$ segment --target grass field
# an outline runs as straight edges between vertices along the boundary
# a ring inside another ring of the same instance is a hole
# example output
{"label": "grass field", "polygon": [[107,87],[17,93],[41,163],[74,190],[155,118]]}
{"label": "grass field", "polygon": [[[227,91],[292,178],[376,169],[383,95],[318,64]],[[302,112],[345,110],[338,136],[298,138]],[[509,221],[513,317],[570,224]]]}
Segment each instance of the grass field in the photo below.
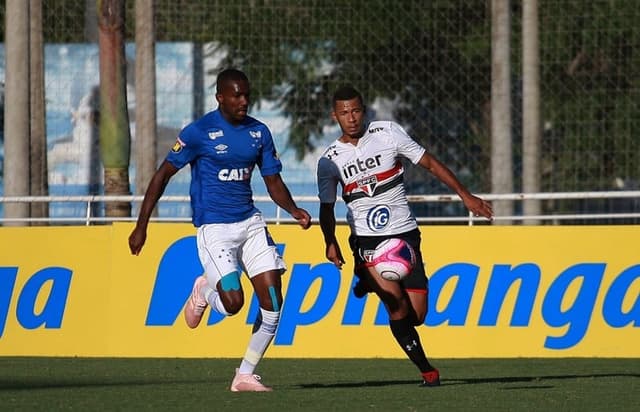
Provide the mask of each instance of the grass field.
{"label": "grass field", "polygon": [[59,410],[98,411],[186,410],[197,411],[401,411],[443,410],[472,411],[496,410],[515,411],[640,411],[640,359],[518,359],[512,360],[474,359],[464,360],[438,359],[433,362],[440,369],[442,385],[436,388],[420,388],[417,370],[407,360],[373,359],[346,360],[342,359],[264,359],[259,367],[264,383],[274,387],[273,393],[230,393],[228,387],[238,360],[232,359],[142,359],[82,358],[26,358],[0,357],[0,411]]}

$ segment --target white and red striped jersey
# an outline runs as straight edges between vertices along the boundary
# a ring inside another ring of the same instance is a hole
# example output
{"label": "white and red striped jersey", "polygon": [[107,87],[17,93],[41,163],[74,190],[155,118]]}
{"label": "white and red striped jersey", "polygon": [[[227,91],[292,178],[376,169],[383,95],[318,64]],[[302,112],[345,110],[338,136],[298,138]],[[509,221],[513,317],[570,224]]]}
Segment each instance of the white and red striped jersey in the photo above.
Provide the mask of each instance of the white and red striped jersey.
{"label": "white and red striped jersey", "polygon": [[339,184],[342,189],[342,197],[347,206],[347,220],[354,234],[362,236],[391,235],[406,232],[417,228],[417,222],[409,207],[403,182],[404,170],[399,157],[405,157],[414,164],[418,163],[426,150],[411,138],[399,124],[389,121],[375,121],[370,123],[365,133],[358,141],[357,145],[335,141],[324,151],[318,162],[317,173],[318,195],[321,203],[334,203],[337,198],[337,188]]}

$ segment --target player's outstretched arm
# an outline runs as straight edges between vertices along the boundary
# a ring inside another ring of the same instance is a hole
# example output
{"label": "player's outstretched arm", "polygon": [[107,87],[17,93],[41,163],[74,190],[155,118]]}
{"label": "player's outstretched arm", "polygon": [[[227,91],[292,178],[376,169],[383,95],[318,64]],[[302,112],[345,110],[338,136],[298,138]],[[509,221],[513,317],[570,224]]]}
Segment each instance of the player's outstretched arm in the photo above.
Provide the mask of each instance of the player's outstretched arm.
{"label": "player's outstretched arm", "polygon": [[476,216],[482,216],[490,220],[493,220],[493,211],[490,203],[470,193],[468,189],[460,182],[452,171],[437,159],[433,156],[425,152],[418,164],[427,170],[435,176],[452,190],[459,195],[467,209],[471,211]]}
{"label": "player's outstretched arm", "polygon": [[298,223],[303,229],[308,229],[311,225],[311,216],[306,210],[298,207],[292,197],[290,192],[282,179],[280,173],[268,176],[263,176],[264,181],[270,196],[278,206],[287,211]]}
{"label": "player's outstretched arm", "polygon": [[147,188],[140,210],[136,225],[134,229],[130,235],[128,240],[131,253],[135,255],[139,254],[146,240],[146,232],[149,220],[153,210],[157,202],[162,195],[170,179],[178,170],[177,168],[165,160],[154,174]]}

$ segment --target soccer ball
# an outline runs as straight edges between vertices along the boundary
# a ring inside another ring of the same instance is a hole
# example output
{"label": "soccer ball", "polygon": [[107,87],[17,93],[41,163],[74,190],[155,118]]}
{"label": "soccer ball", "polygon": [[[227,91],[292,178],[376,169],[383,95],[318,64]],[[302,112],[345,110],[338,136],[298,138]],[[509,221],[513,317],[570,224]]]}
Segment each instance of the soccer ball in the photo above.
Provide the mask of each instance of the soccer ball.
{"label": "soccer ball", "polygon": [[409,275],[413,269],[416,263],[416,256],[412,247],[404,240],[397,238],[392,238],[382,241],[376,248],[372,256],[371,264],[378,274],[384,279],[394,281],[398,281]]}

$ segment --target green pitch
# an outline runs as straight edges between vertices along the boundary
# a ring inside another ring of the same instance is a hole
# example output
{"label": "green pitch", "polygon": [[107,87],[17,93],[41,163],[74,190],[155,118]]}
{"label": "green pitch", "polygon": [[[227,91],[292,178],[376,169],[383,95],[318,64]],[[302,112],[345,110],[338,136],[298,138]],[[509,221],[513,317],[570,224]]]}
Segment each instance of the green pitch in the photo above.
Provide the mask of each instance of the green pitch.
{"label": "green pitch", "polygon": [[350,411],[489,411],[637,411],[640,404],[640,359],[523,359],[507,360],[475,359],[463,360],[437,359],[433,362],[441,371],[442,386],[435,388],[420,388],[417,370],[406,360],[371,359],[335,360],[264,359],[259,367],[264,383],[274,387],[273,393],[230,393],[228,386],[239,361],[234,359],[182,359],[30,358],[0,357],[0,411],[46,410],[105,411],[176,411],[180,410],[207,411]]}

